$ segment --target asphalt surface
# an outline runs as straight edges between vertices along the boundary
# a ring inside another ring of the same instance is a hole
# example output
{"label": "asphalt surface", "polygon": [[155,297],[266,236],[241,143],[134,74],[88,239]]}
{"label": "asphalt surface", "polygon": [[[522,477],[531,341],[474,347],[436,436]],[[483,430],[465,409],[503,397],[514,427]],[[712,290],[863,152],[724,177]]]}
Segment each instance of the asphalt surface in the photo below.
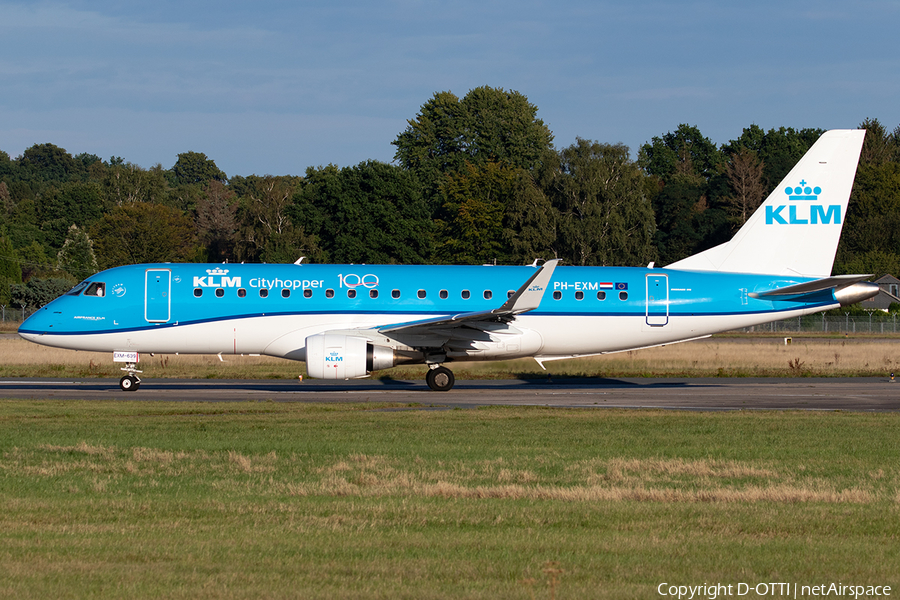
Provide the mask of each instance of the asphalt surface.
{"label": "asphalt surface", "polygon": [[896,382],[883,378],[663,378],[499,380],[459,381],[451,392],[431,392],[423,381],[379,380],[330,381],[145,379],[137,392],[122,392],[115,379],[0,379],[0,398],[72,400],[191,401],[214,402],[262,401],[305,402],[392,402],[413,404],[427,408],[472,408],[489,405],[506,405],[593,408],[649,408],[695,410],[801,410],[900,411],[900,378]]}

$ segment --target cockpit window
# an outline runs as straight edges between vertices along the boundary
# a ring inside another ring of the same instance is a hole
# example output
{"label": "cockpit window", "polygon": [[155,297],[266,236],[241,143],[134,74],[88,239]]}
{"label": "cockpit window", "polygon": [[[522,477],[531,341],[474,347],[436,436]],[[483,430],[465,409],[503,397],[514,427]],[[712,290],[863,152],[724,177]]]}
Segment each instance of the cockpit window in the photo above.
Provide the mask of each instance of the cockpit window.
{"label": "cockpit window", "polygon": [[66,295],[79,295],[84,288],[88,286],[89,282],[83,281],[70,290]]}
{"label": "cockpit window", "polygon": [[85,296],[105,296],[105,283],[101,282],[91,282],[87,288],[84,293]]}

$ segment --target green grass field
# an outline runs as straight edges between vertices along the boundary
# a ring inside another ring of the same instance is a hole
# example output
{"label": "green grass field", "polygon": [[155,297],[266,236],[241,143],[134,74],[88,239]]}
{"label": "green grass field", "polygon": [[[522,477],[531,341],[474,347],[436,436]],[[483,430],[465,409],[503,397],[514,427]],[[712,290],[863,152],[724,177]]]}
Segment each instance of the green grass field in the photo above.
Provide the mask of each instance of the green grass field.
{"label": "green grass field", "polygon": [[405,406],[256,403],[45,402],[0,401],[0,598],[658,598],[657,586],[776,582],[891,585],[900,590],[900,415],[855,413],[591,411],[527,408],[438,411]]}

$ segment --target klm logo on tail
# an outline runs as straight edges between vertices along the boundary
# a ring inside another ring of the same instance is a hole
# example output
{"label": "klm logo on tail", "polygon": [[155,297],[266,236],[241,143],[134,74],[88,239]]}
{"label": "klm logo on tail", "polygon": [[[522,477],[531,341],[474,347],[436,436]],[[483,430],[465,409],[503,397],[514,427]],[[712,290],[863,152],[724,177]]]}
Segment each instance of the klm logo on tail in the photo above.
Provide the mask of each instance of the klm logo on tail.
{"label": "klm logo on tail", "polygon": [[765,217],[767,225],[816,225],[841,224],[841,205],[804,204],[818,201],[818,197],[822,190],[819,186],[811,187],[803,179],[797,187],[786,187],[784,191],[788,201],[797,204],[765,205]]}

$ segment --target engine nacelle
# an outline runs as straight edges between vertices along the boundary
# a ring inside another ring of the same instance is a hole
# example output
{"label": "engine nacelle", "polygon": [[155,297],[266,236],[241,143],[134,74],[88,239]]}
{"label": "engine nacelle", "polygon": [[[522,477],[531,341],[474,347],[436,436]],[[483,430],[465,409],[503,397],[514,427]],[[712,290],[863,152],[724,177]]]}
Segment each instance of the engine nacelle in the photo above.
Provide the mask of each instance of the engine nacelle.
{"label": "engine nacelle", "polygon": [[373,345],[368,339],[340,334],[324,333],[306,337],[306,360],[308,373],[311,377],[325,379],[347,379],[364,377],[375,370],[390,368],[396,365],[394,349]]}

